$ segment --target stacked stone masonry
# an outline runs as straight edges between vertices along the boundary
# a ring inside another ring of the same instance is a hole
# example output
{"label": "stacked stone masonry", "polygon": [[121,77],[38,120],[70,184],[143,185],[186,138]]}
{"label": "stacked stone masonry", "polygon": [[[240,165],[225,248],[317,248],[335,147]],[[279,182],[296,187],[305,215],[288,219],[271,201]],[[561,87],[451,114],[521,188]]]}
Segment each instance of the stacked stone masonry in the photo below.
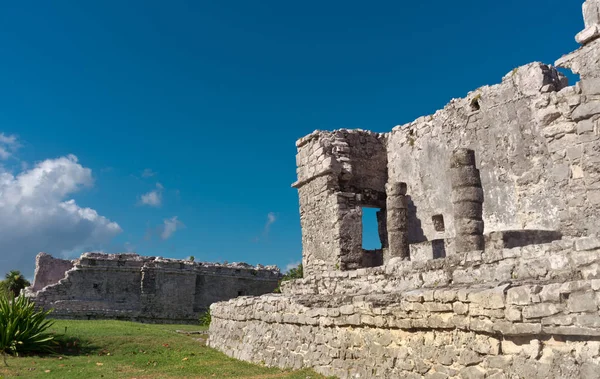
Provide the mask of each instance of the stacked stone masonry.
{"label": "stacked stone masonry", "polygon": [[[588,0],[583,4],[584,28],[575,38],[583,46],[555,63],[580,75],[580,81],[572,86],[555,67],[536,62],[511,70],[498,85],[481,87],[461,99],[454,99],[442,110],[393,129],[389,134],[360,130],[316,131],[297,141],[297,181],[293,185],[299,192],[305,278],[285,283],[280,294],[238,298],[213,304],[209,345],[239,359],[285,368],[311,367],[324,374],[345,378],[546,378],[600,378],[600,124],[600,0]],[[381,249],[367,251],[362,246],[362,212],[364,207],[376,208]]]}
{"label": "stacked stone masonry", "polygon": [[86,253],[74,261],[58,259],[41,252],[36,258],[36,272],[33,286],[26,289],[26,294],[42,308],[54,310],[52,314],[53,318],[84,319],[103,319],[110,318],[159,323],[197,323],[199,314],[206,311],[212,303],[246,295],[260,295],[272,292],[278,285],[281,274],[275,266],[251,266],[243,263],[221,264],[165,259],[158,257],[142,257],[136,254],[114,254]]}

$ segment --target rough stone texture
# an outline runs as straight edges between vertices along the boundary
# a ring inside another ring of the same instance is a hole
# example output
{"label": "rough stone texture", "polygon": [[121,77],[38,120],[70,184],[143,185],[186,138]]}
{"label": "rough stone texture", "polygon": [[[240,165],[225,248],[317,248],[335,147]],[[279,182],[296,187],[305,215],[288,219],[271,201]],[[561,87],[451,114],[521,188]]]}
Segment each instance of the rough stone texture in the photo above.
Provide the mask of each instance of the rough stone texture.
{"label": "rough stone texture", "polygon": [[[554,67],[536,62],[510,71],[498,85],[481,87],[462,99],[453,99],[444,109],[383,134],[345,130],[330,132],[316,131],[298,141],[298,182],[303,240],[304,278],[284,283],[281,294],[239,298],[213,304],[209,345],[237,358],[284,368],[312,367],[319,372],[344,378],[600,378],[600,66],[600,0],[587,0],[583,8],[586,29],[576,37],[584,46],[555,63],[580,74],[581,81],[572,87]],[[380,207],[378,219],[383,258],[362,249],[361,207]],[[397,237],[407,230],[408,258],[404,238]]]}
{"label": "rough stone texture", "polygon": [[58,281],[66,276],[66,271],[70,270],[73,266],[73,262],[70,260],[57,259],[46,253],[41,253],[36,256],[36,269],[33,284],[31,288],[32,291],[38,291],[47,286],[58,282]]}
{"label": "rough stone texture", "polygon": [[384,258],[384,262],[388,262],[392,257],[408,258],[410,249],[408,239],[408,203],[406,197],[406,183],[391,183],[386,186],[387,201],[386,205],[387,221],[386,219],[387,237],[387,252]]}
{"label": "rough stone texture", "polygon": [[306,272],[340,269],[353,269],[362,267],[364,254],[370,254],[362,249],[362,207],[386,208],[387,158],[385,143],[385,135],[361,130],[339,130],[332,133],[317,131],[299,140],[296,144],[298,148],[297,163],[298,181],[292,185],[299,190],[301,206],[300,216],[301,220],[303,244],[303,262]]}
{"label": "rough stone texture", "polygon": [[166,259],[158,257],[142,257],[136,254],[112,254],[86,253],[74,261],[56,259],[45,253],[40,253],[36,260],[36,274],[33,286],[26,289],[26,294],[43,308],[54,308],[53,318],[113,318],[152,322],[196,322],[200,313],[207,310],[212,303],[246,295],[260,295],[274,291],[281,276],[277,267],[255,267],[242,263],[235,263],[226,265]]}
{"label": "rough stone texture", "polygon": [[479,171],[476,167],[474,151],[469,149],[457,149],[452,153],[451,162],[452,203],[454,211],[454,220],[456,232],[455,245],[456,252],[466,252],[476,250],[483,250],[484,246],[484,239],[483,235],[484,225],[482,217],[483,191],[481,187],[481,180]]}
{"label": "rough stone texture", "polygon": [[[213,304],[209,344],[234,357],[271,366],[294,368],[309,366],[324,374],[341,377],[427,378],[434,375],[460,378],[479,377],[524,378],[600,378],[600,273],[584,280],[586,270],[600,262],[600,249],[576,251],[578,238],[539,245],[487,251],[482,254],[458,253],[446,258],[422,262],[396,260],[384,266],[357,270],[328,272],[285,283],[282,294],[240,298]],[[565,263],[559,268],[554,262],[563,257]]]}

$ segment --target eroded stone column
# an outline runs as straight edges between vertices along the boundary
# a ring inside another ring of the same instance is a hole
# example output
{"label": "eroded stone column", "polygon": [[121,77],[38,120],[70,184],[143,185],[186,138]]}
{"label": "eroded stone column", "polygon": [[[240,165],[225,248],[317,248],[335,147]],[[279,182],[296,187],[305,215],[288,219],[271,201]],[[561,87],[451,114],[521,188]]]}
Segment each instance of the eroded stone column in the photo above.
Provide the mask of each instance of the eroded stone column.
{"label": "eroded stone column", "polygon": [[402,182],[390,183],[386,184],[387,234],[387,238],[388,248],[384,257],[384,264],[394,257],[400,257],[405,259],[409,259],[408,226],[408,210],[406,194],[407,190],[407,184]]}
{"label": "eroded stone column", "polygon": [[453,152],[451,159],[451,168],[452,200],[454,211],[454,222],[456,235],[455,240],[456,252],[465,252],[484,249],[484,240],[483,235],[484,225],[482,215],[483,193],[479,170],[476,168],[474,151],[469,149],[458,149]]}

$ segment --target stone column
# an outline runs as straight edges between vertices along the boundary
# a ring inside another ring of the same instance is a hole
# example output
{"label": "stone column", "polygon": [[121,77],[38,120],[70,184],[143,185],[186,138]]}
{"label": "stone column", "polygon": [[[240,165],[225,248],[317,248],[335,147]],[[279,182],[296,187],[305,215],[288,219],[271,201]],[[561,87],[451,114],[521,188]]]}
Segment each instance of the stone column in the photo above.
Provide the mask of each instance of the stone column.
{"label": "stone column", "polygon": [[407,190],[407,183],[399,182],[397,183],[389,183],[386,185],[387,235],[387,239],[388,247],[386,255],[384,258],[384,264],[394,257],[400,257],[407,260],[409,256],[408,229],[408,210],[406,194]]}
{"label": "stone column", "polygon": [[483,193],[479,170],[476,168],[474,151],[469,149],[456,149],[451,156],[451,168],[452,200],[454,211],[454,222],[456,235],[455,240],[456,252],[458,253],[484,249],[484,240],[483,235],[484,225],[482,217]]}

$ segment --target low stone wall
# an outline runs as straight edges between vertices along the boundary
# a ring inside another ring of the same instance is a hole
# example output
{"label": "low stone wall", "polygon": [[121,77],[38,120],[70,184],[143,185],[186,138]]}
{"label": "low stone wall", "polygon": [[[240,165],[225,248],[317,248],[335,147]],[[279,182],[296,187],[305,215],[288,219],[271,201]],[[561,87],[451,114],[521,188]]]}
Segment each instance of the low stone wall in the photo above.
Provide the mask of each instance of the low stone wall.
{"label": "low stone wall", "polygon": [[600,239],[584,238],[539,245],[464,254],[427,262],[393,262],[383,267],[344,272],[330,272],[320,277],[309,277],[286,284],[282,295],[266,295],[256,298],[244,297],[212,305],[209,345],[239,359],[285,368],[313,367],[318,372],[343,378],[357,377],[406,378],[600,378]]}

